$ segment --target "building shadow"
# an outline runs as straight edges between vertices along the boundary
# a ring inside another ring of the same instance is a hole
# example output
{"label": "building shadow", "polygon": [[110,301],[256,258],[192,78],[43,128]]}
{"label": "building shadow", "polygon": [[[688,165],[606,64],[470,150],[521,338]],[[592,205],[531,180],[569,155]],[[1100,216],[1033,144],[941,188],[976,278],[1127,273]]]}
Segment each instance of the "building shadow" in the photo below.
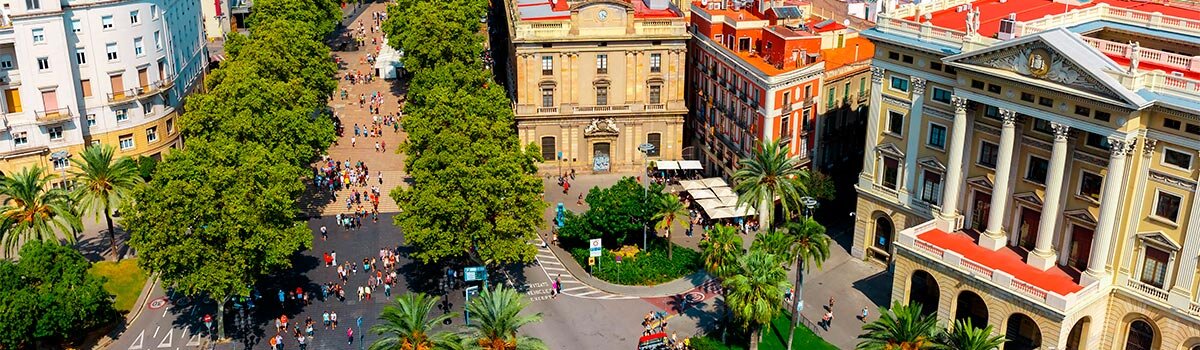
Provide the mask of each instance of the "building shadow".
{"label": "building shadow", "polygon": [[891,296],[890,293],[892,289],[893,272],[889,268],[853,282],[852,287],[862,293],[875,305],[888,307]]}

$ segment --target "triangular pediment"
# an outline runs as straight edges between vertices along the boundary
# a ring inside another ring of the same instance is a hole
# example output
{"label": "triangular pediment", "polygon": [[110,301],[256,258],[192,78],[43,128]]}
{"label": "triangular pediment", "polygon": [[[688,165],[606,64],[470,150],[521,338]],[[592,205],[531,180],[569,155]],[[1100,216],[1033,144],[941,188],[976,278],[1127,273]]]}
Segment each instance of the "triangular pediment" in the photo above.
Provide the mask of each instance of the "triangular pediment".
{"label": "triangular pediment", "polygon": [[947,57],[943,61],[950,65],[991,75],[1006,77],[1051,89],[1068,91],[1072,90],[1137,109],[1149,105],[1145,99],[1124,87],[1110,72],[1121,72],[1123,68],[1085,42],[1076,34],[1062,28],[1058,28],[1019,38],[981,49]]}
{"label": "triangular pediment", "polygon": [[1148,232],[1138,233],[1137,237],[1143,241],[1149,243],[1156,245],[1160,247],[1175,251],[1177,251],[1181,249],[1180,245],[1172,239],[1164,234],[1160,231],[1156,231],[1154,232]]}

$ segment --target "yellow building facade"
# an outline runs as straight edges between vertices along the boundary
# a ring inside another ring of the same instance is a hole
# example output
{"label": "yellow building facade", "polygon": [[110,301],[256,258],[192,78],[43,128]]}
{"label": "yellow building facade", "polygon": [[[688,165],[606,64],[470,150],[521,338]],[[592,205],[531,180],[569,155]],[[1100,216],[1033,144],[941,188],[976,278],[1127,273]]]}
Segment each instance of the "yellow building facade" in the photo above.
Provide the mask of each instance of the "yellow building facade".
{"label": "yellow building facade", "polygon": [[[541,166],[543,172],[589,171],[604,172],[637,169],[649,161],[681,159],[683,117],[687,112],[684,100],[684,70],[688,34],[682,13],[674,4],[664,0],[633,0],[547,1],[514,0],[506,2],[510,47],[508,87],[513,102],[520,142],[540,145],[545,162]],[[647,142],[655,147],[647,155],[638,148]]]}
{"label": "yellow building facade", "polygon": [[[860,175],[853,256],[890,264],[894,270],[892,300],[920,304],[943,321],[970,318],[977,324],[987,323],[1009,340],[1002,349],[1200,349],[1200,307],[1197,275],[1200,236],[1200,44],[1178,42],[1180,37],[1200,37],[1200,28],[1188,24],[1199,12],[1115,0],[1076,8],[1039,0],[1011,0],[1004,2],[937,1],[884,7],[875,28],[862,33],[874,42],[866,148]],[[1028,18],[998,7],[1027,8],[1045,6],[1061,10]],[[1004,14],[980,14],[979,8]]]}

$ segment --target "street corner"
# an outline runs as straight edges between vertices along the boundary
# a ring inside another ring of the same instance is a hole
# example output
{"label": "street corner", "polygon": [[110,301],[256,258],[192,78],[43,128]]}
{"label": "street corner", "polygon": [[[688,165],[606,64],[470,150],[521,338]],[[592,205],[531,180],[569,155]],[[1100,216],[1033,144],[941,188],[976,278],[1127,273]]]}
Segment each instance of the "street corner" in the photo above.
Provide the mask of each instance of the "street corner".
{"label": "street corner", "polygon": [[646,297],[641,299],[661,310],[668,313],[681,314],[690,310],[699,308],[703,308],[721,295],[721,286],[715,279],[709,279],[703,283],[687,291],[673,295],[653,297]]}

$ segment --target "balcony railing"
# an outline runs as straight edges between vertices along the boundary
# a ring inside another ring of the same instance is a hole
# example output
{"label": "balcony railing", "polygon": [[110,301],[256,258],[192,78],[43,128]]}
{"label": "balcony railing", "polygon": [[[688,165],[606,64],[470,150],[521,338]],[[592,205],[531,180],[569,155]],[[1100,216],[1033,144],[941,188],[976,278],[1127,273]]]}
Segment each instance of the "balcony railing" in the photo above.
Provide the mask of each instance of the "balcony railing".
{"label": "balcony railing", "polygon": [[40,111],[36,111],[36,121],[40,124],[47,124],[65,121],[71,118],[71,110],[67,107]]}
{"label": "balcony railing", "polygon": [[115,103],[124,102],[132,99],[141,98],[157,94],[174,86],[175,76],[169,76],[159,81],[154,83],[107,94],[109,103]]}
{"label": "balcony railing", "polygon": [[1196,316],[1200,316],[1200,304],[1199,304],[1195,302],[1190,302],[1189,305],[1189,311],[1192,315]]}
{"label": "balcony railing", "polygon": [[108,93],[107,96],[110,103],[122,102],[137,98],[139,96],[143,93],[142,87],[136,87],[130,89]]}
{"label": "balcony railing", "polygon": [[537,109],[537,113],[540,114],[552,114],[557,113],[559,108],[557,107],[538,107]]}
{"label": "balcony railing", "polygon": [[1152,297],[1164,302],[1168,301],[1168,293],[1165,291],[1159,288],[1134,279],[1127,279],[1127,286],[1144,294]]}
{"label": "balcony railing", "polygon": [[577,106],[572,108],[575,113],[589,113],[602,112],[625,111],[630,111],[631,107],[628,105],[599,105],[595,106]]}
{"label": "balcony railing", "polygon": [[664,110],[666,109],[666,105],[661,103],[656,103],[652,104],[646,104],[643,108],[648,111],[660,110]]}
{"label": "balcony railing", "polygon": [[785,103],[782,108],[782,113],[787,114],[793,111],[793,104],[789,102],[790,103]]}

